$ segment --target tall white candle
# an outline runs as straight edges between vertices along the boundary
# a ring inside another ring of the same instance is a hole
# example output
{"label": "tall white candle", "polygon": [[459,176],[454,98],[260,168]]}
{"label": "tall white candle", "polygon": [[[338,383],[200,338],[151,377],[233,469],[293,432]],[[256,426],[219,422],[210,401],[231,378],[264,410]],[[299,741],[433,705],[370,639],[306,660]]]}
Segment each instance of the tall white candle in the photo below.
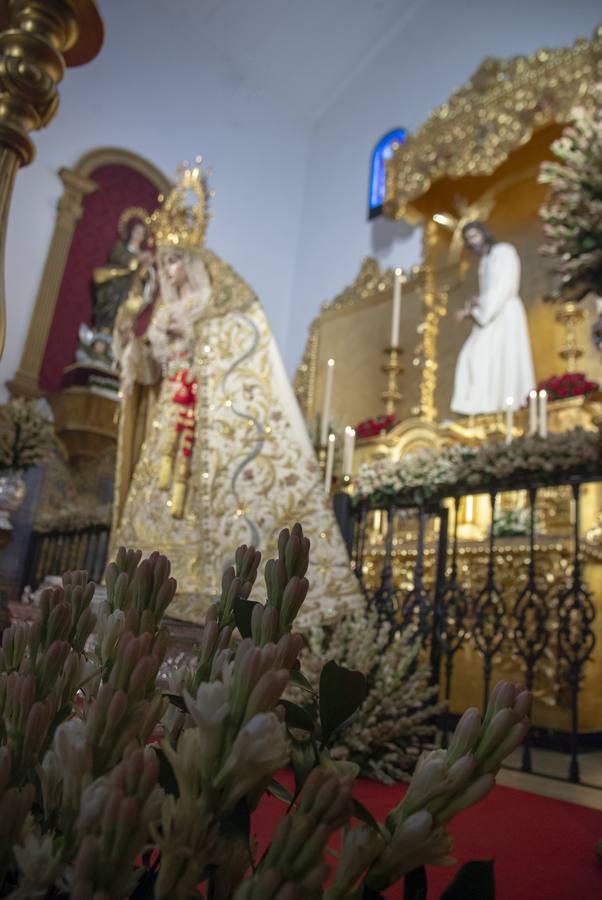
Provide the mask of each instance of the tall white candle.
{"label": "tall white candle", "polygon": [[329,423],[331,412],[331,406],[334,370],[335,363],[334,359],[330,358],[327,364],[323,409],[322,412],[320,444],[323,448],[327,443],[329,428]]}
{"label": "tall white candle", "polygon": [[398,348],[400,339],[400,319],[401,303],[402,281],[402,270],[398,267],[395,271],[392,314],[391,331],[391,347]]}
{"label": "tall white candle", "polygon": [[512,397],[507,397],[505,402],[506,408],[506,444],[511,444],[513,437],[512,433],[513,425],[513,412],[514,401]]}
{"label": "tall white candle", "polygon": [[334,463],[335,441],[335,436],[332,432],[328,437],[327,458],[326,462],[325,481],[324,486],[326,496],[330,493],[332,482]]}
{"label": "tall white candle", "polygon": [[353,460],[355,440],[355,430],[348,426],[345,428],[344,443],[343,466],[343,475],[344,477],[352,475],[353,467]]}
{"label": "tall white candle", "polygon": [[547,427],[547,393],[544,389],[539,392],[539,436],[543,438],[547,437],[548,430]]}
{"label": "tall white candle", "polygon": [[465,517],[466,523],[472,523],[474,516],[474,499],[473,495],[467,495],[466,498]]}
{"label": "tall white candle", "polygon": [[536,390],[532,390],[529,395],[529,434],[532,435],[536,434],[537,430],[537,399],[538,395]]}

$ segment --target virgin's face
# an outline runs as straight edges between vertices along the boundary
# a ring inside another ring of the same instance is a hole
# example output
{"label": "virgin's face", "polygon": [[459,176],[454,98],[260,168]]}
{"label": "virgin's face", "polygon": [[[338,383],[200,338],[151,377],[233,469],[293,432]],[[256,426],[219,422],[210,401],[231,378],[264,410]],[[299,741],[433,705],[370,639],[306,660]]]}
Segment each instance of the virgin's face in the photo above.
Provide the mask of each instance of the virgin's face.
{"label": "virgin's face", "polygon": [[165,275],[168,283],[177,290],[180,290],[184,284],[186,284],[188,280],[183,258],[176,254],[169,254],[165,259],[163,263]]}

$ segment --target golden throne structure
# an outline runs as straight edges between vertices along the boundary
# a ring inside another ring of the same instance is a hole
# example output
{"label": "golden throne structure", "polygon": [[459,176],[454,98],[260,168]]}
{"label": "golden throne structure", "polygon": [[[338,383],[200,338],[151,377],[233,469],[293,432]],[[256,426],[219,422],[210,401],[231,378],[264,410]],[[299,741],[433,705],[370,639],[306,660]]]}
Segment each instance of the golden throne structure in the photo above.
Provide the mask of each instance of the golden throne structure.
{"label": "golden throne structure", "polygon": [[[484,60],[473,76],[396,151],[388,164],[384,215],[423,227],[423,260],[409,272],[403,288],[401,340],[403,366],[397,385],[402,397],[395,407],[396,425],[386,433],[357,441],[353,470],[376,458],[398,459],[410,451],[456,442],[473,445],[504,431],[501,415],[454,419],[449,412],[455,364],[468,328],[453,321],[451,313],[477,292],[476,265],[462,250],[461,229],[467,220],[486,220],[494,235],[515,245],[522,260],[522,296],[527,313],[537,381],[565,371],[582,371],[595,381],[602,382],[602,360],[589,335],[597,314],[594,297],[579,305],[545,303],[551,287],[550,263],[537,252],[544,238],[539,213],[546,191],[537,181],[541,161],[551,158],[550,143],[560,136],[574,106],[588,102],[588,87],[602,79],[602,28],[598,28],[591,40],[580,39],[570,48],[541,50],[531,56]],[[328,357],[337,359],[330,415],[338,430],[381,414],[387,379],[382,360],[389,333],[394,271],[381,271],[376,259],[366,258],[352,284],[322,307],[310,330],[303,358],[295,376],[295,391],[311,428],[321,413]],[[538,558],[552,580],[566,573],[570,555],[571,498],[569,489],[553,488],[540,491],[541,518],[538,527]],[[484,576],[491,512],[487,495],[463,499],[459,509],[460,568],[475,583]],[[584,485],[581,510],[584,556],[590,585],[597,599],[597,638],[600,642],[600,598],[602,591],[601,493],[599,484]],[[549,402],[549,430],[562,431],[579,426],[594,431],[602,422],[602,394]],[[539,722],[545,727],[567,729],[568,714],[551,660],[548,679],[539,684]],[[602,700],[594,687],[601,677],[602,663],[594,660],[589,667],[581,700],[580,723],[585,730],[602,730]],[[415,557],[415,531],[409,523],[396,534],[393,571],[399,583],[410,587]],[[475,655],[467,650],[461,657],[451,701],[480,702],[480,687],[475,686]],[[366,579],[377,579],[383,554],[384,516],[377,509],[369,529]],[[525,537],[498,540],[498,558],[507,576],[526,561],[529,550]],[[435,566],[434,533],[427,535],[426,567]],[[525,497],[502,494],[497,500],[511,508],[525,504]],[[517,435],[527,428],[527,410],[521,411],[513,418]],[[498,658],[499,674],[508,673],[513,661]]]}

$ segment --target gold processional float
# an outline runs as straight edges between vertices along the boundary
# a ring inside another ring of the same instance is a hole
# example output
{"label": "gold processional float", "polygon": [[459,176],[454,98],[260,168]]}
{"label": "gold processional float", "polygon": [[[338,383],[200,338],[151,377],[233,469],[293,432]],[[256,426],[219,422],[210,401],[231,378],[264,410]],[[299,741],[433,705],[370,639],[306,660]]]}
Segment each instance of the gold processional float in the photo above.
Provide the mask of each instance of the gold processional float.
{"label": "gold processional float", "polygon": [[[589,335],[597,314],[595,298],[558,304],[543,302],[550,289],[551,263],[538,253],[544,235],[539,212],[547,191],[538,181],[539,170],[578,102],[587,105],[589,87],[602,79],[602,31],[599,27],[591,41],[579,40],[569,49],[542,50],[533,55],[506,60],[486,59],[471,78],[396,151],[388,164],[384,214],[424,228],[422,263],[405,273],[398,269],[381,271],[375,258],[365,258],[354,282],[323,307],[310,328],[304,355],[295,377],[295,391],[324,463],[327,431],[349,435],[352,425],[393,412],[396,423],[388,432],[356,440],[351,465],[349,448],[330,463],[344,489],[363,464],[385,459],[397,461],[410,452],[454,444],[473,446],[506,433],[504,413],[452,419],[449,413],[455,364],[466,333],[449,316],[477,291],[476,268],[462,252],[462,228],[468,221],[481,220],[516,247],[522,260],[521,293],[527,312],[537,383],[556,373],[581,371],[602,382],[601,358]],[[551,487],[538,491],[537,559],[542,578],[549,586],[566,578],[572,562],[570,487]],[[459,575],[468,591],[485,583],[491,521],[490,498],[483,494],[462,497],[458,510]],[[581,490],[582,551],[585,576],[596,606],[595,630],[598,646],[602,645],[602,525],[600,484],[588,483]],[[536,721],[541,727],[570,731],[570,706],[551,643],[536,685],[539,700]],[[598,393],[547,402],[548,431],[559,432],[579,427],[594,432],[602,424],[602,394]],[[451,698],[451,709],[482,700],[481,659],[466,641],[458,658]],[[602,731],[602,653],[587,664],[579,705],[579,731]],[[529,561],[529,539],[521,536],[496,539],[496,561],[500,590],[517,593],[521,588],[515,573]],[[401,589],[411,590],[416,552],[416,522],[406,518],[395,534],[392,578]],[[386,511],[375,509],[370,515],[363,575],[368,588],[375,588],[381,573]],[[527,511],[526,491],[497,495],[503,512]],[[391,350],[391,311],[401,290],[401,348]],[[431,525],[425,552],[425,578],[433,580],[437,537]],[[518,657],[509,652],[495,656],[494,675],[518,671]],[[528,433],[529,411],[523,408],[512,416],[513,435]],[[320,421],[326,398],[329,410],[328,422]]]}

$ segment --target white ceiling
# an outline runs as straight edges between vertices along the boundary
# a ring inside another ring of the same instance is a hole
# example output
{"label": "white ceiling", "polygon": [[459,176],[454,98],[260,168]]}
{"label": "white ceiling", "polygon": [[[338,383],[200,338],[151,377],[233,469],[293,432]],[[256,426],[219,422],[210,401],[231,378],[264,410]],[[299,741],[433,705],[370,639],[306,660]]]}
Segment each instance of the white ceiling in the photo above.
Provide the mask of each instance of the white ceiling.
{"label": "white ceiling", "polygon": [[[141,5],[139,0],[100,0],[100,7],[109,26],[109,16],[122,20],[135,10],[142,29],[148,35],[153,18],[163,33],[163,41],[158,33],[156,45],[171,45],[180,36],[189,39],[193,32],[198,42],[200,59],[204,46],[211,56],[219,57],[231,80],[237,81],[243,91],[264,96],[307,122],[314,121],[344,85],[411,14],[424,0],[144,0],[144,22],[140,22]],[[163,30],[166,18],[171,19],[170,35]],[[138,41],[133,33],[132,48]]]}

